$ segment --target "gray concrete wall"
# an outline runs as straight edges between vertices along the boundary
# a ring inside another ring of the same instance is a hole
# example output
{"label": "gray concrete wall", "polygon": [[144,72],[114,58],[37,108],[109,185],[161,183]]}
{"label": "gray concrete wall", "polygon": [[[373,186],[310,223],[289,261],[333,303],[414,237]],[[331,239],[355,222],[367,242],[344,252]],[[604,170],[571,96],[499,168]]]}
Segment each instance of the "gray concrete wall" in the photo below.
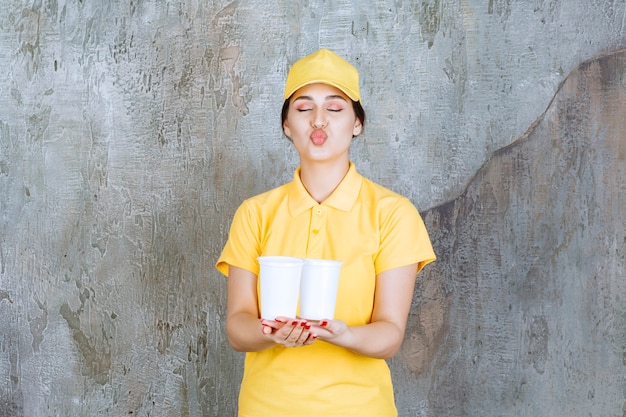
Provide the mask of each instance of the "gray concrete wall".
{"label": "gray concrete wall", "polygon": [[224,334],[225,282],[213,268],[235,209],[242,199],[288,180],[298,160],[279,130],[279,112],[286,70],[295,59],[320,47],[333,48],[360,68],[364,102],[369,119],[364,136],[355,142],[353,158],[363,174],[410,197],[424,214],[440,259],[421,275],[404,347],[392,361],[400,416],[626,416],[626,191],[623,180],[626,176],[626,59],[619,49],[626,46],[626,1],[318,1],[3,1],[0,12],[0,416],[233,416],[243,357],[229,349]]}

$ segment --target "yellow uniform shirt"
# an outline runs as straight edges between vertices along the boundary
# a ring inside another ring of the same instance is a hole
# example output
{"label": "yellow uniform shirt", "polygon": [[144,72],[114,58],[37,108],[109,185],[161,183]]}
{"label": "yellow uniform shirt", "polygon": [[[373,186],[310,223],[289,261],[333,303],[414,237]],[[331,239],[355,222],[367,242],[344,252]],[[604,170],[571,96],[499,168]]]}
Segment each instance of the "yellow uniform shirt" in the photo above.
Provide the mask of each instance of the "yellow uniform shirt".
{"label": "yellow uniform shirt", "polygon": [[[259,274],[258,256],[274,255],[337,260],[342,261],[335,316],[349,325],[363,325],[369,323],[372,315],[376,277],[380,272],[414,263],[418,263],[418,270],[436,258],[420,214],[409,200],[361,176],[351,162],[348,173],[329,198],[319,204],[309,195],[300,180],[298,168],[292,182],[244,201],[235,213],[228,240],[216,265],[219,271],[227,276],[229,264]],[[239,417],[288,417],[311,416],[340,417],[352,416],[367,417],[397,416],[389,368],[384,360],[365,357],[322,341],[317,341],[309,346],[294,348],[276,347],[260,352],[247,352],[239,400]]]}

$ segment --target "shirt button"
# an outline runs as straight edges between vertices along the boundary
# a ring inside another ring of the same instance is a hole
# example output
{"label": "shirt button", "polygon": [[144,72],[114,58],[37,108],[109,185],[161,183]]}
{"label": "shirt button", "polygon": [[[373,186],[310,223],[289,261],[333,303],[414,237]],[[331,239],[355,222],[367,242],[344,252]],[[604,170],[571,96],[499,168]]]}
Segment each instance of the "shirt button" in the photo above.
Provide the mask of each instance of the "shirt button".
{"label": "shirt button", "polygon": [[313,229],[312,232],[314,235],[318,234],[319,230],[317,229]]}
{"label": "shirt button", "polygon": [[319,208],[315,210],[315,212],[317,215],[321,215],[322,214],[322,210],[323,209]]}

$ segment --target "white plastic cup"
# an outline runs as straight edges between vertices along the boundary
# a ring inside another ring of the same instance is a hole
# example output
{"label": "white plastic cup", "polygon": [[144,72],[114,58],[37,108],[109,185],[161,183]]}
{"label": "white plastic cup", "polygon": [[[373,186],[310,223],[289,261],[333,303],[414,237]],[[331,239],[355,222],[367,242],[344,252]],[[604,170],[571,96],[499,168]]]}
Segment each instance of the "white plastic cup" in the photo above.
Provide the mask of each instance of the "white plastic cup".
{"label": "white plastic cup", "polygon": [[282,256],[262,256],[258,258],[260,266],[260,293],[261,317],[272,320],[279,316],[283,316],[291,318],[296,317],[303,260],[299,258]]}
{"label": "white plastic cup", "polygon": [[335,310],[337,292],[342,262],[333,260],[308,259],[304,259],[302,274],[300,285],[300,317],[306,319],[312,320],[333,319]]}

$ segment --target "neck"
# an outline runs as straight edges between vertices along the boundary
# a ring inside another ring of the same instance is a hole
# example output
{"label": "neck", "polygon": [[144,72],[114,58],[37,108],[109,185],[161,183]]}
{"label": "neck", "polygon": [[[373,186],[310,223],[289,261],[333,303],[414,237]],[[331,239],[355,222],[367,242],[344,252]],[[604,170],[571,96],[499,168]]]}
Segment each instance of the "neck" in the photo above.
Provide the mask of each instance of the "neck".
{"label": "neck", "polygon": [[309,164],[301,163],[300,178],[305,188],[314,200],[320,203],[328,198],[346,175],[349,169],[349,162],[347,160],[344,164]]}

